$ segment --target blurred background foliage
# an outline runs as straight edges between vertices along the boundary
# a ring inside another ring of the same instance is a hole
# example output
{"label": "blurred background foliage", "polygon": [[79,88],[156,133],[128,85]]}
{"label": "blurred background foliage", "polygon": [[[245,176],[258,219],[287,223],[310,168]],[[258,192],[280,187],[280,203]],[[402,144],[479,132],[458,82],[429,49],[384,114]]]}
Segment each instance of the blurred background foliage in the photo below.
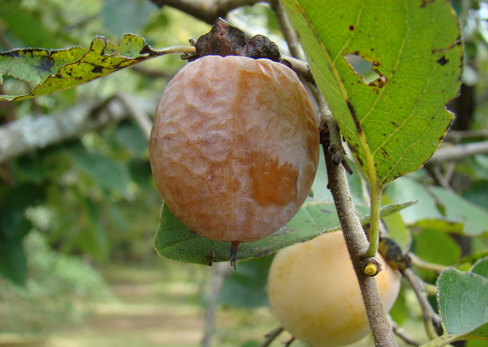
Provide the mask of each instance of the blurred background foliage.
{"label": "blurred background foliage", "polygon": [[[141,307],[142,303],[155,308],[150,312],[152,319],[173,326],[157,314],[168,309],[181,313],[182,323],[191,326],[196,335],[188,340],[153,338],[154,343],[134,338],[134,345],[192,346],[198,345],[201,338],[202,314],[210,290],[211,268],[174,263],[157,257],[152,244],[159,217],[161,198],[154,185],[149,164],[147,139],[135,120],[129,115],[119,122],[114,122],[61,143],[0,163],[0,333],[49,334],[71,324],[76,324],[98,311],[100,301],[113,308],[122,300]],[[428,166],[394,183],[386,190],[387,200],[399,203],[425,196],[422,202],[404,211],[388,222],[389,228],[411,233],[411,250],[425,261],[446,265],[467,266],[488,253],[487,233],[488,207],[488,155],[479,154],[460,161],[451,161]],[[64,48],[76,45],[87,47],[96,35],[105,35],[111,42],[118,43],[127,31],[140,35],[154,48],[186,44],[192,36],[195,40],[210,29],[209,25],[169,6],[159,8],[149,0],[0,0],[0,47],[2,51],[24,47]],[[103,105],[123,91],[154,109],[166,83],[185,63],[176,55],[165,55],[73,89],[12,104],[0,102],[0,126],[4,127],[28,117],[38,118],[63,113],[86,104]],[[488,4],[484,1],[451,0],[459,16],[466,54],[461,95],[448,106],[458,115],[446,140],[447,144],[487,141],[488,135]],[[222,310],[215,337],[221,346],[258,346],[264,333],[277,326],[267,309],[266,276],[272,256],[241,264],[225,281],[218,301]],[[226,16],[231,23],[252,34],[265,34],[280,45],[284,54],[288,52],[272,10],[267,4],[261,3],[233,11]],[[420,314],[411,291],[404,288],[391,314],[399,324],[418,324]],[[1,93],[30,89],[26,82],[6,78],[0,88]],[[434,283],[437,276],[435,270],[417,270],[427,282]],[[128,336],[114,337],[113,345],[132,345]],[[110,346],[108,341],[88,340],[87,344]],[[351,184],[360,186],[357,175],[352,175]],[[459,131],[468,131],[475,136],[461,137]]]}

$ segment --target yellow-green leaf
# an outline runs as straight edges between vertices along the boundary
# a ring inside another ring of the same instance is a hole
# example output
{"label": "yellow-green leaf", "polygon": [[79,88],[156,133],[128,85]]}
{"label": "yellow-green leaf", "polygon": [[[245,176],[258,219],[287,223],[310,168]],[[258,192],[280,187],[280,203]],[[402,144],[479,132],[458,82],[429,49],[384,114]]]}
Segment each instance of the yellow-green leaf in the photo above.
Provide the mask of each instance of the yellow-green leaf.
{"label": "yellow-green leaf", "polygon": [[[3,76],[8,76],[36,84],[35,88],[28,94],[1,95],[0,100],[17,101],[68,89],[107,75],[113,72],[151,58],[178,51],[171,48],[160,50],[153,50],[142,37],[132,34],[126,34],[121,42],[117,45],[113,44],[102,36],[95,37],[89,48],[75,47],[64,49],[53,50],[38,48],[17,49],[0,53],[0,84],[3,80]],[[194,48],[188,47],[189,51]]]}

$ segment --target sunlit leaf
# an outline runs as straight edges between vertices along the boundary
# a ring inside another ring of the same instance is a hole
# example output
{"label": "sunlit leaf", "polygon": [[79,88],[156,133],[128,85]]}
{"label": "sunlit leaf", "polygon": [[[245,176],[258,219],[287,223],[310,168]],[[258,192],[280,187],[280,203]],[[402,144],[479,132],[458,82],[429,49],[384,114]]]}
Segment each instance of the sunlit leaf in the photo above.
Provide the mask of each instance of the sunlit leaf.
{"label": "sunlit leaf", "polygon": [[[404,253],[409,251],[411,244],[412,240],[410,232],[405,225],[399,212],[383,217],[382,220],[386,227],[388,231],[388,237],[394,239],[398,244],[401,248]],[[386,195],[382,195],[382,205],[386,205],[395,203]]]}
{"label": "sunlit leaf", "polygon": [[400,213],[407,225],[413,225],[428,229],[465,234],[469,236],[475,236],[488,231],[488,212],[487,210],[464,199],[458,195],[443,188],[434,186],[428,186],[422,185],[411,178],[403,177],[392,183],[387,189],[387,194],[396,202],[408,201],[416,198],[421,201],[411,208]]}
{"label": "sunlit leaf", "polygon": [[75,47],[64,49],[53,50],[38,48],[17,49],[0,53],[0,84],[3,80],[2,76],[9,76],[22,80],[35,83],[36,87],[28,94],[22,95],[0,95],[0,100],[13,101],[22,100],[71,88],[109,74],[113,72],[151,58],[174,52],[171,48],[160,50],[153,50],[142,37],[132,34],[126,34],[121,42],[117,45],[111,43],[103,36],[95,37],[89,48]]}
{"label": "sunlit leaf", "polygon": [[[341,130],[371,184],[382,188],[396,178],[419,168],[436,151],[454,116],[444,108],[446,103],[457,95],[461,79],[462,57],[463,52],[455,13],[447,1],[352,0],[345,2],[330,0],[283,0],[287,13],[305,51],[313,75],[339,124]],[[371,63],[374,70],[380,77],[369,84],[365,83],[362,76],[347,62],[346,55],[356,55]]]}

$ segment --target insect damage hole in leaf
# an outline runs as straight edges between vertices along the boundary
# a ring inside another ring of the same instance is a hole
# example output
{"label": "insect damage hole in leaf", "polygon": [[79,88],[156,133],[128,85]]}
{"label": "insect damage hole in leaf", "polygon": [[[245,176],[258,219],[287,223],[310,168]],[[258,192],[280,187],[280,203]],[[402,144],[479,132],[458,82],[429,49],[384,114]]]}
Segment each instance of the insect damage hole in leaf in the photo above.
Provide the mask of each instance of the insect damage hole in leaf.
{"label": "insect damage hole in leaf", "polygon": [[371,85],[374,81],[378,80],[379,84],[382,85],[386,82],[386,77],[379,74],[374,68],[378,63],[374,62],[372,63],[364,59],[360,56],[356,54],[347,54],[343,56],[347,62],[356,74],[359,75],[366,84]]}

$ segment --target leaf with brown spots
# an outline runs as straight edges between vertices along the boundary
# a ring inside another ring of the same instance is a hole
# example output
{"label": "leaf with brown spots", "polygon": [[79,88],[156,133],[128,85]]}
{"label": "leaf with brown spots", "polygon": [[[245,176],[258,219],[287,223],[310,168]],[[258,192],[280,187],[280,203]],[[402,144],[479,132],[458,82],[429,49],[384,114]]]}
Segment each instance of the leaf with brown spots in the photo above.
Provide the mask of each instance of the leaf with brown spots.
{"label": "leaf with brown spots", "polygon": [[[0,95],[0,100],[11,101],[19,101],[71,88],[151,58],[175,52],[171,47],[163,50],[153,50],[142,37],[132,34],[126,34],[121,42],[117,45],[111,43],[103,36],[96,36],[88,49],[78,46],[66,49],[59,49],[53,50],[38,48],[17,49],[0,53],[0,83],[3,83],[3,76],[11,77],[33,83],[36,85],[30,93],[26,94]],[[191,51],[193,47],[187,47]]]}
{"label": "leaf with brown spots", "polygon": [[[372,0],[352,0],[345,3],[332,0],[284,0],[283,3],[294,28],[299,34],[314,77],[339,124],[340,129],[371,184],[380,190],[396,178],[418,169],[428,160],[437,149],[453,118],[452,114],[445,109],[447,102],[456,96],[460,86],[463,52],[455,13],[447,1],[405,0],[385,0],[380,2]],[[371,68],[380,78],[370,83],[365,83],[362,76],[345,58],[351,55],[357,55],[371,64]]]}

